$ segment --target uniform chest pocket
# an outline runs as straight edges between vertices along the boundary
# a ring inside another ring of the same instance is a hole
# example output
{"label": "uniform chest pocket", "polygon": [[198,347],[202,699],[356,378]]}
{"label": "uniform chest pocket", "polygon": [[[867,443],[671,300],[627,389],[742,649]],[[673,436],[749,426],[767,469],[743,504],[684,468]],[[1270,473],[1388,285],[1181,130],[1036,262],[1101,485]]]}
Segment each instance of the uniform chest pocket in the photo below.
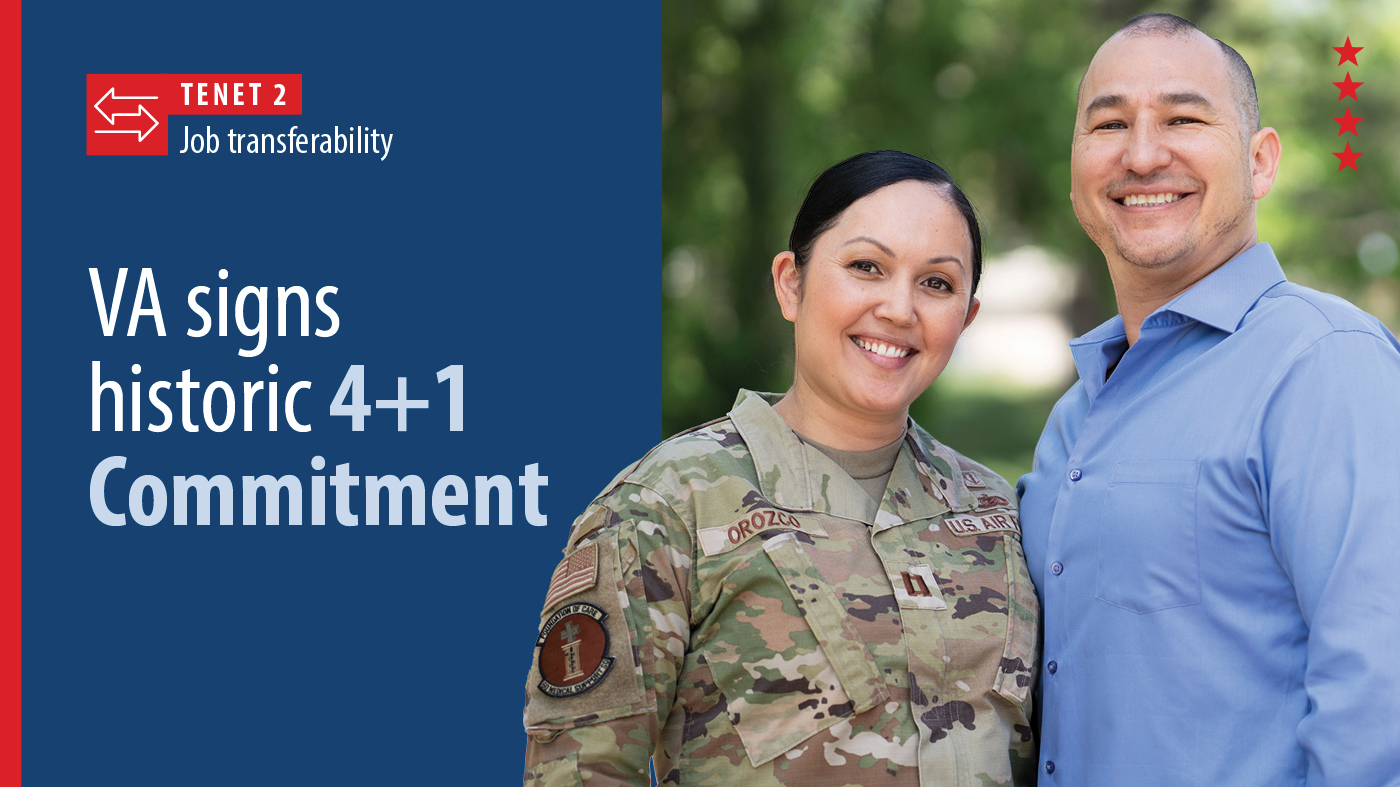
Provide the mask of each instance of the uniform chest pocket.
{"label": "uniform chest pocket", "polygon": [[[946,609],[926,614],[935,615],[941,643],[918,638],[923,628],[911,624],[910,612],[904,612],[906,637],[910,642],[910,671],[921,680],[933,676],[946,695],[950,681],[942,678],[947,670],[976,676],[963,682],[989,688],[1023,713],[1017,722],[1025,724],[1031,713],[1030,698],[1038,662],[1039,605],[1017,534],[1015,514],[1007,510],[979,514],[958,514],[945,517],[937,529],[919,529],[920,540],[909,547],[929,561],[939,580]],[[947,656],[946,667],[930,657]]]}
{"label": "uniform chest pocket", "polygon": [[868,648],[849,621],[834,590],[812,564],[797,533],[785,532],[768,536],[746,565],[730,574],[729,580],[739,588],[730,605],[740,611],[721,622],[718,634],[705,646],[705,659],[717,685],[726,697],[728,714],[751,762],[756,766],[772,760],[818,732],[847,717],[889,700],[889,693]]}
{"label": "uniform chest pocket", "polygon": [[1201,602],[1196,508],[1199,468],[1196,460],[1121,461],[1111,477],[1098,523],[1096,597],[1105,602],[1141,614]]}

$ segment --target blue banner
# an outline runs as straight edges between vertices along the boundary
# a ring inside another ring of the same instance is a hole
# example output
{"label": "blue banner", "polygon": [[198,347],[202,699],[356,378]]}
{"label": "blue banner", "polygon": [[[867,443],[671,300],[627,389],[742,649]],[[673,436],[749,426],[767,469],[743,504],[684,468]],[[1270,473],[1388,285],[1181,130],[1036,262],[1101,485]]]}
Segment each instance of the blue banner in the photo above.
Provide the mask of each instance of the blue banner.
{"label": "blue banner", "polygon": [[[542,600],[572,520],[611,477],[660,438],[659,365],[659,6],[289,4],[34,5],[23,9],[23,370],[24,770],[30,785],[372,785],[511,784],[523,769],[521,710]],[[300,115],[205,113],[170,96],[161,115],[119,85],[90,85],[90,75],[235,75],[242,97],[259,75],[299,75]],[[130,146],[168,138],[167,155],[89,155],[94,124]],[[93,114],[89,86],[107,101]]]}

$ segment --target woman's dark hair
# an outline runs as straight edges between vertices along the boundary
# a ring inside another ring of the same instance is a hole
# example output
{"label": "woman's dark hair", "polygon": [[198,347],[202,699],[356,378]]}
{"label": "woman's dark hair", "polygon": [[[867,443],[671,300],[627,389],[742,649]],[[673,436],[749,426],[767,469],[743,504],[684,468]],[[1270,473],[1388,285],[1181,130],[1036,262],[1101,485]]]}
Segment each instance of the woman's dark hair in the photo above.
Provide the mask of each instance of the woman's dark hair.
{"label": "woman's dark hair", "polygon": [[916,180],[935,185],[957,208],[966,220],[972,243],[972,293],[976,291],[982,269],[982,237],[974,208],[946,171],[937,165],[918,156],[895,150],[880,150],[860,154],[834,165],[821,174],[812,185],[796,217],[789,239],[789,249],[794,255],[799,272],[805,268],[817,238],[831,228],[847,208],[856,201],[885,186],[907,180]]}

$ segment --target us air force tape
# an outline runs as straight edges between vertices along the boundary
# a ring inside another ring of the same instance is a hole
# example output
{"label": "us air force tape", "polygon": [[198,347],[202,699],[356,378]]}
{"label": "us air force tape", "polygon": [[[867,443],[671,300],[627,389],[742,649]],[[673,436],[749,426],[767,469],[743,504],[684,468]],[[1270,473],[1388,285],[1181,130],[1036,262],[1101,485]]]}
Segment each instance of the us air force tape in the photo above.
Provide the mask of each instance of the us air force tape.
{"label": "us air force tape", "polygon": [[539,690],[550,697],[563,698],[578,695],[596,688],[612,668],[615,658],[609,655],[609,635],[602,622],[608,614],[598,607],[588,603],[579,602],[565,605],[551,615],[542,627],[536,646],[538,652]]}
{"label": "us air force tape", "polygon": [[1010,510],[1001,510],[982,515],[957,515],[945,517],[943,525],[957,535],[977,535],[994,532],[1003,531],[1014,533],[1018,541],[1021,533],[1018,516]]}

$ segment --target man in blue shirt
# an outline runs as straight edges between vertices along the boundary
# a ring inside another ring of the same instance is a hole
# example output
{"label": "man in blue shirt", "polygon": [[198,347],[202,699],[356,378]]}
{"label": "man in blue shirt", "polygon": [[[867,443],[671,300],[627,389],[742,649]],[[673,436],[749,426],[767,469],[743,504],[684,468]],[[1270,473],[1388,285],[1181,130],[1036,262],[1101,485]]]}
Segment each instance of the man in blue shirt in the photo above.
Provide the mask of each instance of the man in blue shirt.
{"label": "man in blue shirt", "polygon": [[1339,299],[1287,282],[1271,249],[1256,238],[1255,202],[1270,191],[1281,155],[1276,131],[1260,127],[1252,76],[1240,55],[1175,16],[1151,15],[1132,20],[1100,48],[1082,82],[1072,152],[1072,199],[1078,220],[1105,255],[1121,314],[1070,344],[1081,380],[1058,402],[1037,448],[1034,470],[1020,480],[1024,549],[1044,607],[1043,703],[1040,786],[1380,787],[1400,784],[1400,345],[1381,323]]}

